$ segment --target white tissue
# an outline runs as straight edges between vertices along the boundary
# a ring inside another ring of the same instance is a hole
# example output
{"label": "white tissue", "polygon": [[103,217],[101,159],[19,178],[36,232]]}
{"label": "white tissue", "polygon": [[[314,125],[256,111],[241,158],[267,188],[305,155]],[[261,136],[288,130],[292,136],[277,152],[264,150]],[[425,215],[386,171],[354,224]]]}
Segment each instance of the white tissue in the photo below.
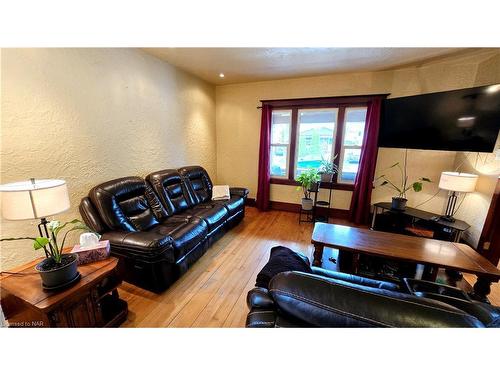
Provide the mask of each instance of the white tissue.
{"label": "white tissue", "polygon": [[99,237],[94,233],[89,233],[91,232],[87,233],[84,233],[80,235],[80,247],[83,248],[87,248],[97,246],[99,242]]}

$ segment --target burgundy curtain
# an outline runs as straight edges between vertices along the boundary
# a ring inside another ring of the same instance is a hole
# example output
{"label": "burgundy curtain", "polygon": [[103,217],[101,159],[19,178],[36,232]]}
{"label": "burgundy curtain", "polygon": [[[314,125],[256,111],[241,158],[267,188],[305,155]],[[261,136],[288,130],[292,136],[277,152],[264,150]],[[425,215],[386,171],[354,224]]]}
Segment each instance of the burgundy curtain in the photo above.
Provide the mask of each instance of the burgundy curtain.
{"label": "burgundy curtain", "polygon": [[270,191],[270,148],[271,126],[272,107],[267,104],[263,104],[262,109],[260,141],[259,161],[258,180],[256,203],[257,208],[264,211],[269,209]]}
{"label": "burgundy curtain", "polygon": [[350,220],[356,224],[368,224],[370,220],[370,212],[371,198],[378,148],[378,137],[380,121],[381,108],[382,98],[374,98],[368,105],[365,129],[363,140],[363,145],[360,156],[359,169],[356,178],[350,208]]}

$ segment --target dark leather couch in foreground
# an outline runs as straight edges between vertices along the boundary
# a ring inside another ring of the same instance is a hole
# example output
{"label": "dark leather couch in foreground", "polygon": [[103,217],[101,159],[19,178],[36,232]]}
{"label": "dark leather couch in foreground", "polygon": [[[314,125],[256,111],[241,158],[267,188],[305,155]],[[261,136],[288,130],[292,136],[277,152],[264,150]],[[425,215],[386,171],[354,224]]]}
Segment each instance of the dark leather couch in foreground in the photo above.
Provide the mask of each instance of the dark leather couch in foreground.
{"label": "dark leather couch in foreground", "polygon": [[231,196],[229,200],[219,201],[212,200],[212,183],[208,174],[203,167],[190,166],[177,169],[168,169],[149,174],[145,179],[138,177],[126,177],[102,183],[90,190],[88,197],[83,198],[80,205],[80,212],[85,223],[91,228],[102,235],[102,239],[110,241],[112,255],[119,258],[119,269],[125,280],[138,286],[156,292],[161,292],[167,288],[186,271],[198,259],[205,253],[209,246],[229,229],[241,221],[245,213],[245,201],[249,191],[244,188],[230,188]]}
{"label": "dark leather couch in foreground", "polygon": [[500,308],[479,302],[461,300],[456,298],[441,296],[437,299],[425,298],[411,294],[402,287],[396,284],[330,271],[312,266],[313,274],[300,272],[282,272],[273,277],[268,288],[254,288],[248,293],[247,302],[250,309],[246,323],[246,327],[425,327],[500,327]]}

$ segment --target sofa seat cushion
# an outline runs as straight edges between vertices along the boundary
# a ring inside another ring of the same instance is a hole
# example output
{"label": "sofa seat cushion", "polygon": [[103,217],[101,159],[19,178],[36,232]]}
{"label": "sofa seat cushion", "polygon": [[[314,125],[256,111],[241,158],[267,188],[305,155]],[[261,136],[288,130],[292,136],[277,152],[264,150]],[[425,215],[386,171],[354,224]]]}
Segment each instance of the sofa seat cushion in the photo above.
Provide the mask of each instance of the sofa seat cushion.
{"label": "sofa seat cushion", "polygon": [[185,211],[182,214],[190,215],[200,219],[204,220],[208,226],[208,231],[210,232],[218,227],[224,223],[229,216],[229,210],[222,205],[217,205],[201,204]]}
{"label": "sofa seat cushion", "polygon": [[112,231],[103,233],[101,240],[110,240],[111,250],[121,253],[126,253],[130,255],[134,254],[141,257],[154,257],[161,256],[169,262],[174,263],[175,261],[175,257],[173,247],[173,242],[171,237],[160,233],[140,231],[133,232],[117,231]]}
{"label": "sofa seat cushion", "polygon": [[228,209],[230,217],[243,210],[244,209],[245,201],[243,197],[239,196],[230,196],[232,197],[228,200],[210,201],[210,204],[222,205]]}
{"label": "sofa seat cushion", "polygon": [[172,243],[174,250],[175,261],[177,262],[186,255],[194,248],[205,240],[208,232],[207,224],[203,220],[196,218],[181,218],[174,216],[165,220],[150,231],[162,235],[168,236],[172,239]]}

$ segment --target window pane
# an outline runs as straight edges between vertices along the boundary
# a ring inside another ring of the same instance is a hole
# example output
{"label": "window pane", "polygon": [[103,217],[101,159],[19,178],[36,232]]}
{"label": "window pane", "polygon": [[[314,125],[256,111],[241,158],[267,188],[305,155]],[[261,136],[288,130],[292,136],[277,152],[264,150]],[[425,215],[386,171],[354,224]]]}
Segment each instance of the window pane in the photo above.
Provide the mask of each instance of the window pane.
{"label": "window pane", "polygon": [[272,176],[287,177],[287,162],[288,146],[271,146],[270,159],[270,173]]}
{"label": "window pane", "polygon": [[291,110],[276,110],[272,112],[271,140],[271,143],[274,144],[278,143],[281,144],[290,144],[290,134],[291,114]]}
{"label": "window pane", "polygon": [[346,108],[346,115],[344,135],[344,139],[343,144],[347,146],[361,146],[363,139],[365,123],[367,108]]}
{"label": "window pane", "polygon": [[320,109],[298,110],[297,152],[295,174],[296,177],[309,168],[319,168],[322,159],[326,160],[331,159],[334,141],[334,134],[337,118],[337,109]]}
{"label": "window pane", "polygon": [[350,182],[354,183],[359,166],[359,162],[361,150],[356,148],[357,149],[345,149],[343,159],[341,171],[341,180],[344,182]]}

